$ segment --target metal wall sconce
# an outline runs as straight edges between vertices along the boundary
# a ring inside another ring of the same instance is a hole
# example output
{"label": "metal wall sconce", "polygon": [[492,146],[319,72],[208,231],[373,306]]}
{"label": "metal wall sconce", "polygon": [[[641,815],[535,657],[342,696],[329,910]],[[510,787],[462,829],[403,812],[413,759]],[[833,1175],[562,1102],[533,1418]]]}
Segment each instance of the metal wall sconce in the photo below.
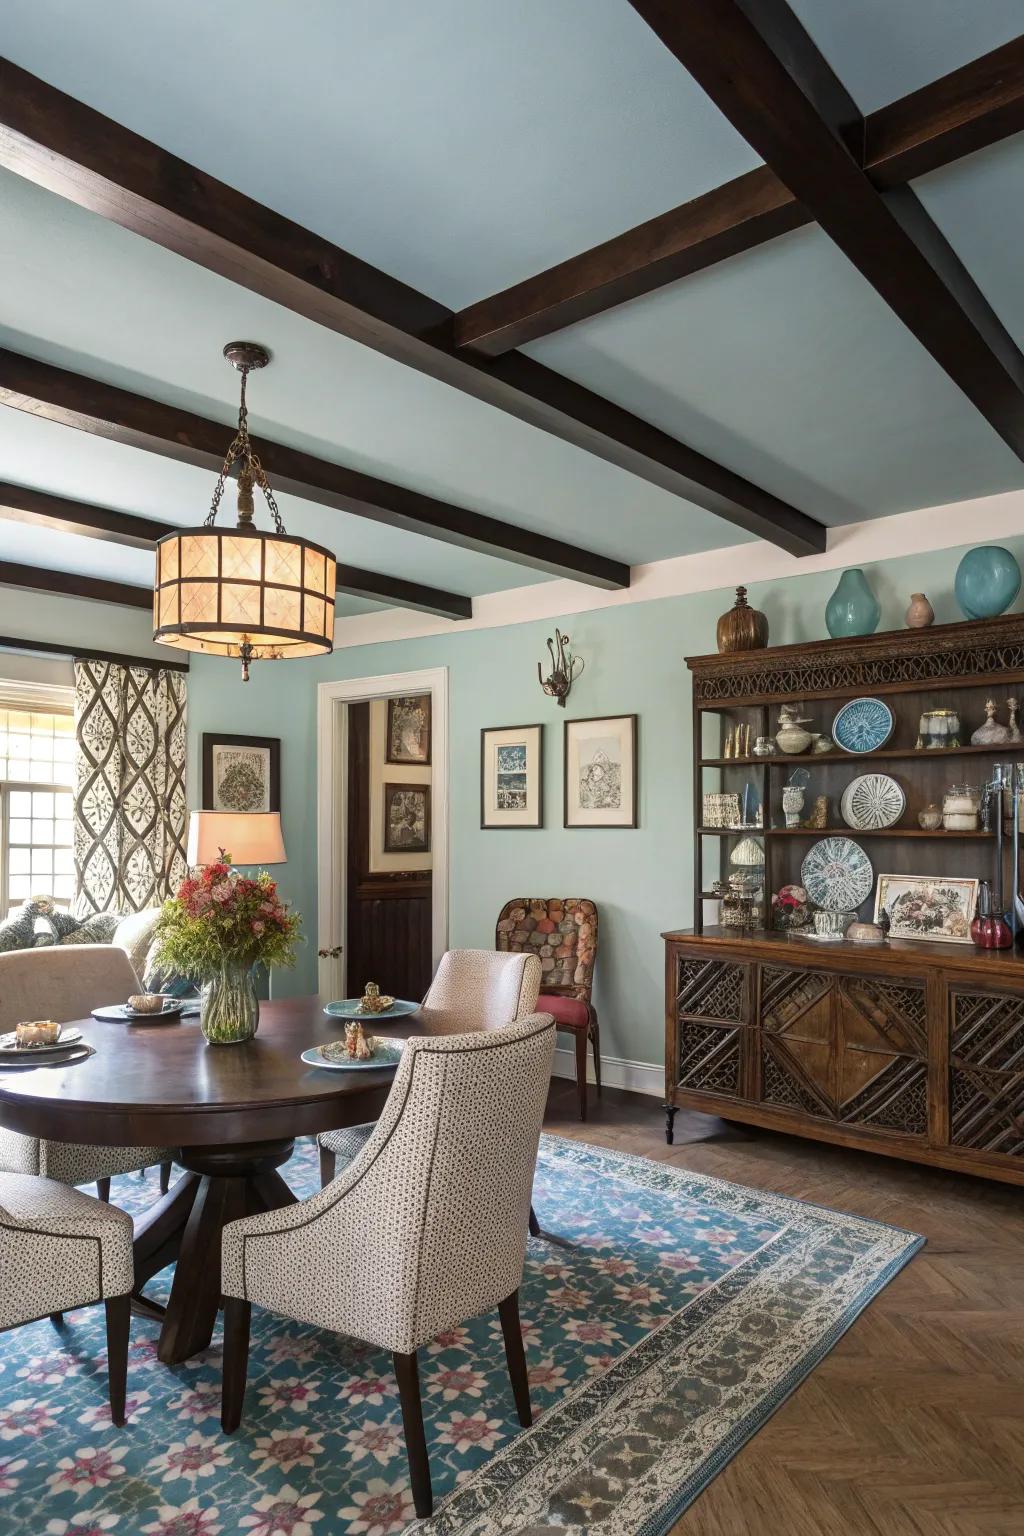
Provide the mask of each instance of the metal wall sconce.
{"label": "metal wall sconce", "polygon": [[544,678],[542,672],[542,664],[538,663],[538,679],[544,693],[557,699],[559,706],[564,707],[574,679],[585,669],[582,657],[572,655],[567,648],[570,642],[568,636],[561,633],[556,627],[554,643],[549,637],[547,643],[552,669],[548,677]]}

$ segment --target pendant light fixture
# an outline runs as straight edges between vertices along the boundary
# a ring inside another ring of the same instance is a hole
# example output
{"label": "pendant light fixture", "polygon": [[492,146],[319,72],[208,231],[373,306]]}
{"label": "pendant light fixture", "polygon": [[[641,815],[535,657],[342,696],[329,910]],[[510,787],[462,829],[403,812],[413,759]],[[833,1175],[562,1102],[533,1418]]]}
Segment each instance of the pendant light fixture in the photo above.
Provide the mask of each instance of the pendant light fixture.
{"label": "pendant light fixture", "polygon": [[[229,444],[204,526],[170,533],[158,541],[154,605],[154,640],[181,649],[242,659],[242,681],[248,681],[251,661],[313,656],[333,650],[336,585],[335,556],[318,544],[286,533],[267,475],[249,440],[245,386],[250,372],[268,365],[271,356],[260,344],[233,341],[224,348],[224,356],[242,375],[237,433]],[[227,476],[237,466],[237,527],[231,531],[214,526]],[[274,532],[263,532],[253,524],[254,485],[262,491],[274,522]]]}

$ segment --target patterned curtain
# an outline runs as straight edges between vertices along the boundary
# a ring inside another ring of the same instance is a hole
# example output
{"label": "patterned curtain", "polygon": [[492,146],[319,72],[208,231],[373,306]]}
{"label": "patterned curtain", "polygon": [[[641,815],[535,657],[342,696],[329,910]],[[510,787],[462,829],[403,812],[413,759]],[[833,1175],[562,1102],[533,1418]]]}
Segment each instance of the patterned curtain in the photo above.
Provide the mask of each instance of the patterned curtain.
{"label": "patterned curtain", "polygon": [[186,673],[125,666],[113,662],[75,659],[76,782],[74,840],[78,894],[74,913],[83,917],[93,912],[143,910],[171,896],[186,873],[187,807],[185,789],[186,739]]}

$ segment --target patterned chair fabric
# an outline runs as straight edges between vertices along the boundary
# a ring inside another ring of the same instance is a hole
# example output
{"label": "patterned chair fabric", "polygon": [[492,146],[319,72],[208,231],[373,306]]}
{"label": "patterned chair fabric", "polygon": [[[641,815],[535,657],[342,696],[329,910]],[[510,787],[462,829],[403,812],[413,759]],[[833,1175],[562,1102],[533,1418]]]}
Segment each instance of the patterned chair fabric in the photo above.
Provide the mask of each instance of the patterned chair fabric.
{"label": "patterned chair fabric", "polygon": [[381,1118],[347,1168],[325,1190],[292,1206],[232,1222],[223,1229],[222,1294],[250,1301],[297,1320],[351,1336],[408,1355],[444,1330],[492,1309],[518,1289],[522,1277],[532,1182],[554,1051],[555,1031],[551,1015],[535,1014],[497,1031],[408,1040]]}
{"label": "patterned chair fabric", "polygon": [[132,1220],[128,1214],[54,1180],[24,1174],[0,1173],[0,1330],[56,1313],[129,1294],[133,1287]]}
{"label": "patterned chair fabric", "polygon": [[[124,951],[112,945],[62,946],[0,953],[0,1034],[12,1030],[20,1020],[47,1018],[63,1023],[86,1016],[97,1006],[124,999],[140,989],[138,979]],[[0,1127],[0,1172],[34,1174],[70,1185],[88,1183],[170,1160],[170,1151],[157,1147],[123,1147],[84,1146],[31,1137]]]}
{"label": "patterned chair fabric", "polygon": [[559,1029],[574,1033],[580,1118],[585,1121],[587,1112],[586,1058],[588,1040],[593,1050],[597,1088],[600,1094],[601,1072],[598,1016],[591,1000],[598,939],[598,914],[595,902],[581,898],[514,898],[501,909],[496,926],[496,950],[501,953],[531,953],[537,956],[543,973],[538,1006],[552,1013]]}

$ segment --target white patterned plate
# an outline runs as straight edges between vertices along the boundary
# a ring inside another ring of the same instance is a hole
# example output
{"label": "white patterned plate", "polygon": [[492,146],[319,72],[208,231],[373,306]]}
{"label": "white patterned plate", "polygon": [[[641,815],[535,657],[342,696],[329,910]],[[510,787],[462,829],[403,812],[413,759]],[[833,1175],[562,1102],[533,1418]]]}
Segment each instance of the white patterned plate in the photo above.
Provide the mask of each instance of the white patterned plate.
{"label": "white patterned plate", "polygon": [[856,830],[877,830],[892,827],[903,815],[906,803],[904,792],[895,779],[886,774],[863,774],[852,780],[843,792],[840,803],[840,812],[847,825]]}
{"label": "white patterned plate", "polygon": [[867,856],[857,843],[845,837],[826,837],[814,844],[804,859],[801,868],[801,881],[813,903],[822,909],[834,911],[854,911],[871,894],[874,883],[873,868]]}
{"label": "white patterned plate", "polygon": [[400,1061],[405,1042],[400,1040],[388,1040],[377,1037],[372,1057],[368,1060],[336,1059],[325,1057],[321,1047],[309,1048],[301,1054],[302,1061],[309,1065],[334,1070],[350,1071],[357,1070],[377,1070],[397,1066]]}
{"label": "white patterned plate", "polygon": [[151,1012],[136,1011],[127,1004],[114,1004],[101,1006],[92,1010],[92,1016],[101,1021],[143,1023],[176,1020],[185,1012],[185,1003],[181,1000],[165,1000],[161,1011]]}
{"label": "white patterned plate", "polygon": [[57,1042],[23,1046],[17,1045],[16,1031],[11,1031],[0,1035],[0,1055],[7,1057],[24,1059],[30,1055],[34,1057],[67,1050],[82,1039],[81,1031],[76,1028],[64,1028]]}
{"label": "white patterned plate", "polygon": [[889,706],[879,699],[867,697],[852,700],[841,708],[833,721],[832,736],[834,742],[840,749],[854,754],[877,751],[890,739],[894,728],[894,718]]}

